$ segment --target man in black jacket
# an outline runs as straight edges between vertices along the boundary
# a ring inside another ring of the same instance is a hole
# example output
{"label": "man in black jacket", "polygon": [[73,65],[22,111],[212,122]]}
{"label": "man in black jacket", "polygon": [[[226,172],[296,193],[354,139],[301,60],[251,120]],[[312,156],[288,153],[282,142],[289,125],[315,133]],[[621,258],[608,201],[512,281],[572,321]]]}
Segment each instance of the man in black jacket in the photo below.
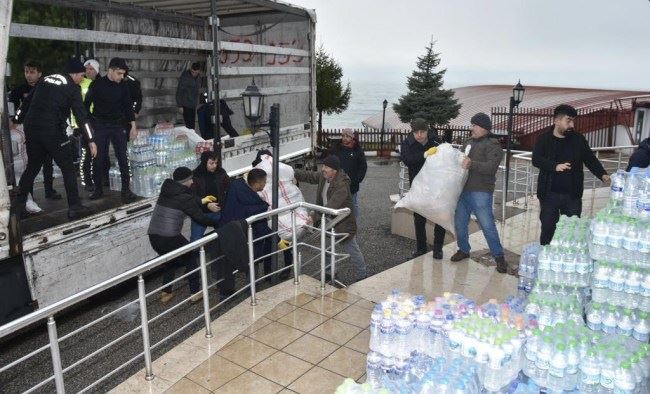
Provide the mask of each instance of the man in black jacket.
{"label": "man in black jacket", "polygon": [[630,157],[626,171],[628,172],[634,167],[643,168],[647,168],[650,164],[650,138],[646,138],[640,142],[638,147]]}
{"label": "man in black jacket", "polygon": [[191,64],[190,69],[183,72],[179,78],[176,93],[176,102],[178,107],[182,108],[183,118],[185,126],[189,129],[195,129],[196,116],[196,112],[198,101],[198,95],[199,83],[198,79],[201,71],[201,64],[197,62]]}
{"label": "man in black jacket", "polygon": [[[400,160],[408,167],[409,175],[409,179],[411,183],[423,166],[425,162],[425,153],[431,148],[439,145],[433,134],[428,131],[428,124],[423,118],[416,118],[411,122],[412,134],[402,142],[400,149]],[[414,212],[414,222],[417,248],[412,257],[414,258],[427,253],[426,219],[422,216]],[[433,257],[436,259],[443,259],[442,249],[445,235],[445,229],[435,223],[434,231]]]}
{"label": "man in black jacket", "polygon": [[534,148],[532,158],[532,164],[540,170],[538,181],[537,195],[540,202],[540,214],[541,228],[540,243],[545,246],[551,242],[560,215],[577,216],[581,215],[584,180],[583,165],[587,167],[597,178],[609,185],[610,179],[602,165],[591,150],[585,137],[574,130],[574,119],[577,115],[577,111],[571,106],[563,104],[555,108],[554,115],[554,124],[543,134],[539,138]]}
{"label": "man in black jacket", "polygon": [[358,197],[358,193],[360,188],[360,184],[365,177],[367,170],[367,163],[364,151],[359,142],[356,138],[352,129],[348,128],[342,130],[340,143],[334,143],[329,153],[335,154],[339,159],[341,167],[349,177],[351,181],[350,185],[350,189],[352,196],[352,211],[357,219],[360,213]]}
{"label": "man in black jacket", "polygon": [[68,204],[68,218],[73,219],[88,212],[87,208],[81,205],[79,197],[70,141],[66,135],[67,119],[72,110],[88,141],[92,157],[96,156],[97,148],[94,142],[94,134],[88,122],[88,116],[82,102],[79,84],[83,78],[85,69],[79,60],[70,58],[64,70],[64,75],[56,74],[45,77],[33,90],[16,113],[16,121],[20,123],[24,120],[28,161],[26,168],[19,182],[16,208],[20,216],[23,212],[28,195],[32,192],[34,180],[47,157],[52,157],[62,171]]}
{"label": "man in black jacket", "polygon": [[[152,247],[160,256],[188,244],[188,240],[180,233],[186,216],[205,226],[216,227],[217,221],[205,215],[200,206],[204,202],[210,211],[215,212],[219,209],[216,204],[205,201],[200,201],[195,197],[190,188],[192,184],[192,171],[186,167],[178,167],[173,174],[173,179],[166,179],[161,186],[161,191],[151,217],[147,233]],[[186,265],[186,273],[193,270],[197,267],[196,254],[191,252],[166,263],[166,267],[163,277],[163,286],[168,284],[174,280],[176,265]],[[188,277],[190,290],[193,295],[190,301],[197,302],[202,298],[198,274],[194,273]],[[162,291],[160,299],[163,304],[168,303],[174,296],[171,284]]]}
{"label": "man in black jacket", "polygon": [[[138,197],[130,191],[130,183],[129,168],[127,156],[127,132],[133,140],[137,135],[133,105],[128,84],[122,83],[128,68],[123,58],[111,58],[107,73],[104,77],[99,77],[90,85],[84,102],[88,110],[93,106],[92,119],[97,136],[96,137],[98,155],[93,164],[93,175],[95,188],[89,199],[99,199],[104,196],[102,188],[104,183],[102,178],[107,174],[108,169],[104,168],[108,161],[109,149],[109,142],[112,142],[119,166],[121,177],[121,192],[123,203],[129,203],[135,201]],[[124,129],[127,124],[130,130]]]}

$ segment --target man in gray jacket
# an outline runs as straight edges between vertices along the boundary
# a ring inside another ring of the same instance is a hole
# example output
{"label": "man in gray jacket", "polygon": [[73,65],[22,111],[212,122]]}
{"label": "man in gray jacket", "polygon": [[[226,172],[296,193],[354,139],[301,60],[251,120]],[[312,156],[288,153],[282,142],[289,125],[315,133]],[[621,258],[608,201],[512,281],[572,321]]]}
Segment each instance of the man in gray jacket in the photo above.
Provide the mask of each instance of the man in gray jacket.
{"label": "man in gray jacket", "polygon": [[198,79],[201,71],[201,67],[200,63],[196,62],[192,64],[190,69],[183,72],[179,79],[176,94],[176,98],[177,106],[182,108],[183,114],[183,118],[185,125],[188,129],[195,129],[196,112],[198,101],[198,90],[199,86]]}
{"label": "man in gray jacket", "polygon": [[496,181],[496,174],[503,155],[501,146],[496,140],[489,137],[492,124],[489,116],[484,113],[478,113],[471,118],[472,130],[471,136],[462,149],[467,156],[461,165],[468,170],[468,178],[458,202],[455,213],[455,226],[458,250],[451,258],[454,263],[470,257],[469,235],[468,231],[470,216],[473,212],[477,218],[490,250],[497,264],[497,272],[506,273],[508,267],[495,223],[493,212],[493,194]]}

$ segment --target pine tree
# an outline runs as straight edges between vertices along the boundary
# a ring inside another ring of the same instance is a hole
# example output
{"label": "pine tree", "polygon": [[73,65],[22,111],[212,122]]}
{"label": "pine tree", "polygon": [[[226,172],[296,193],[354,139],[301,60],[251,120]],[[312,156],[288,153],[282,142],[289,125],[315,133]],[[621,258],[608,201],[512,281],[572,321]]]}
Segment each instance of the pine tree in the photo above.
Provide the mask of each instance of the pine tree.
{"label": "pine tree", "polygon": [[461,106],[454,97],[454,92],[449,89],[443,89],[443,79],[446,69],[436,70],[440,63],[440,54],[433,49],[435,43],[433,39],[426,48],[426,54],[418,58],[417,67],[407,81],[408,93],[402,96],[393,107],[402,122],[407,123],[416,118],[422,118],[429,122],[430,128],[446,124],[451,120],[457,117]]}
{"label": "pine tree", "polygon": [[347,109],[351,95],[351,89],[350,82],[344,89],[341,80],[343,76],[343,72],[342,67],[321,47],[317,50],[316,57],[317,98],[316,103],[318,114],[318,130],[322,131],[322,122],[323,112],[327,114],[340,113]]}

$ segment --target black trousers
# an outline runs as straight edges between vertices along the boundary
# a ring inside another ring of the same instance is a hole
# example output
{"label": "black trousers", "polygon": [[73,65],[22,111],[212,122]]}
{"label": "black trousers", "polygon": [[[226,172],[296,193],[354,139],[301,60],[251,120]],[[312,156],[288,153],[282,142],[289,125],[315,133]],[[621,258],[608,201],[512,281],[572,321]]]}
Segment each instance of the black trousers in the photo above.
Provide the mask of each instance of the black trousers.
{"label": "black trousers", "polygon": [[227,132],[230,137],[235,137],[239,136],[238,132],[236,130],[232,125],[230,118],[230,116],[226,115],[222,115],[222,121],[221,125],[226,132]]}
{"label": "black trousers", "polygon": [[47,160],[54,160],[62,172],[68,205],[71,206],[79,205],[80,201],[77,186],[75,168],[73,162],[71,143],[62,130],[30,129],[25,131],[28,136],[26,142],[26,150],[28,158],[28,162],[26,168],[19,181],[19,193],[18,198],[21,205],[26,202],[28,194],[32,193],[34,181],[37,175]]}
{"label": "black trousers", "polygon": [[[189,252],[165,263],[163,278],[163,285],[167,285],[174,280],[176,267],[185,266],[185,273],[193,270],[198,267],[198,263],[195,252]],[[172,237],[167,237],[153,234],[149,234],[150,243],[153,249],[160,255],[168,253],[190,243],[184,236],[180,235]],[[198,272],[188,277],[190,291],[193,294],[200,290],[200,282]],[[162,290],[168,293],[172,292],[172,284]]]}
{"label": "black trousers", "polygon": [[552,240],[560,215],[573,216],[581,216],[582,201],[581,198],[574,198],[567,194],[561,194],[550,192],[540,203],[541,208],[540,215],[541,228],[540,245],[548,245]]}
{"label": "black trousers", "polygon": [[127,134],[123,126],[95,124],[95,142],[97,146],[97,156],[93,162],[93,179],[96,191],[102,192],[103,182],[103,178],[109,169],[105,168],[109,163],[109,143],[112,143],[120,170],[122,186],[122,192],[129,190],[129,169],[127,155]]}
{"label": "black trousers", "polygon": [[183,111],[183,119],[186,127],[193,130],[197,127],[195,125],[196,117],[196,109],[187,107],[182,107]]}
{"label": "black trousers", "polygon": [[53,186],[53,158],[47,153],[43,161],[43,168],[44,188],[46,195],[54,191]]}
{"label": "black trousers", "polygon": [[[426,253],[427,249],[426,222],[426,218],[414,212],[414,222],[416,239],[417,251],[419,253]],[[441,251],[444,243],[445,233],[445,229],[441,226],[435,224],[434,229],[434,234],[433,251]]]}

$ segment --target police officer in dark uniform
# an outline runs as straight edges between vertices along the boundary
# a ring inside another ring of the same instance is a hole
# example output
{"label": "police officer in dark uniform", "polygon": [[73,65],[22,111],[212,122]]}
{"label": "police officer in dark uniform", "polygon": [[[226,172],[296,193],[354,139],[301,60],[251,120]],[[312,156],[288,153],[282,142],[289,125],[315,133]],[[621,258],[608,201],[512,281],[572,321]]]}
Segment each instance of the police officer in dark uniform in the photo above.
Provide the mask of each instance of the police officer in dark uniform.
{"label": "police officer in dark uniform", "polygon": [[76,59],[70,59],[65,67],[63,75],[55,74],[45,77],[34,89],[23,103],[16,116],[18,121],[24,120],[28,161],[26,168],[19,182],[18,189],[17,207],[19,215],[24,211],[27,195],[32,192],[34,180],[40,170],[47,155],[51,156],[62,171],[68,204],[68,218],[73,219],[88,213],[88,209],[80,203],[70,141],[66,134],[66,122],[71,110],[82,127],[85,137],[88,141],[92,157],[96,156],[97,152],[92,129],[89,124],[87,112],[83,104],[79,84],[84,76],[85,69],[82,63]]}

